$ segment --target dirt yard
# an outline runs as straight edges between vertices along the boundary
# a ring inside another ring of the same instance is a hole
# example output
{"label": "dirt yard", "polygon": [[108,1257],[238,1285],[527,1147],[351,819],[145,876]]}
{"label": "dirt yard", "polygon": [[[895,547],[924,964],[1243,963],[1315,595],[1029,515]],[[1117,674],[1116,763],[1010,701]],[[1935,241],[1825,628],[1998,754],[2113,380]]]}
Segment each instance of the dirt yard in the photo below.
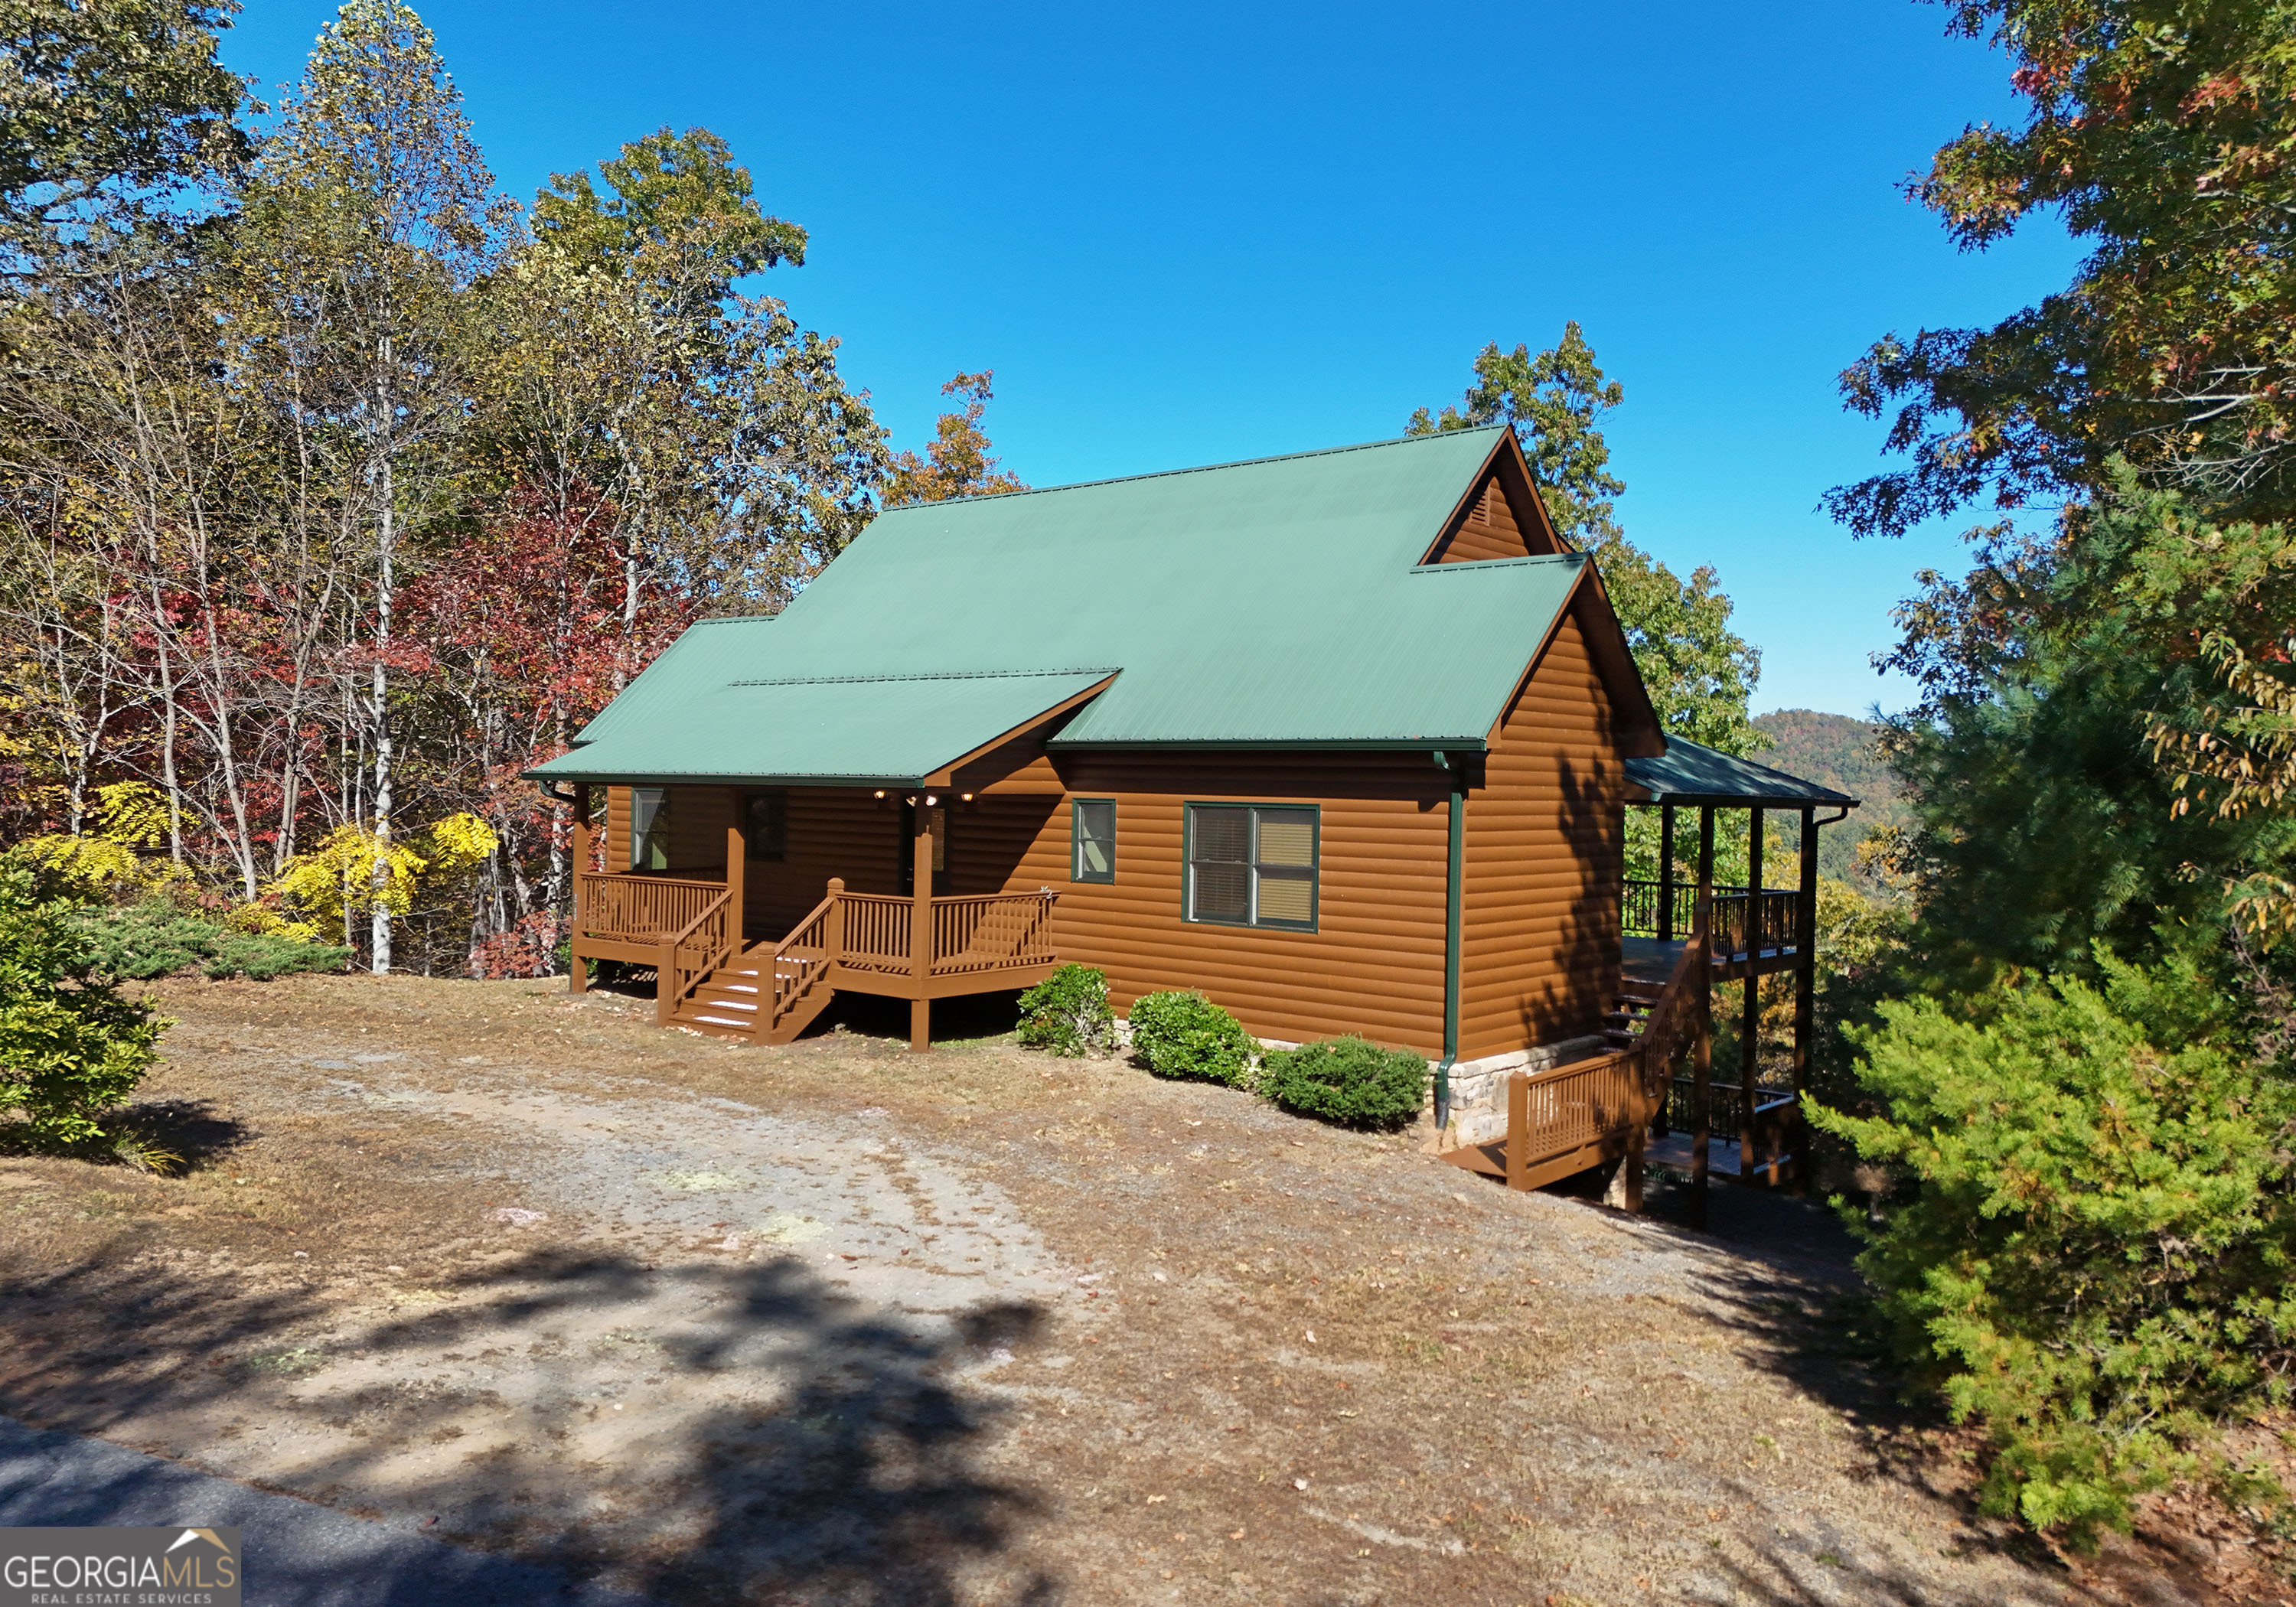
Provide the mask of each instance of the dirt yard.
{"label": "dirt yard", "polygon": [[194,1165],[174,1180],[56,1160],[0,1162],[0,1410],[483,1548],[555,1562],[674,1603],[1983,1603],[2250,1600],[2263,1587],[2237,1546],[2121,1545],[2078,1571],[1972,1513],[1952,1442],[1902,1414],[1860,1328],[1842,1233],[1817,1206],[1721,1191],[1711,1237],[1553,1194],[1513,1195],[1389,1140],[1331,1131],[1216,1088],[1161,1083],[1127,1063],[1056,1062],[983,1037],[912,1055],[892,1005],[785,1050],[748,1049],[652,1027],[651,1003],[549,985],[331,978],[166,987],[168,1057],[142,1102]]}

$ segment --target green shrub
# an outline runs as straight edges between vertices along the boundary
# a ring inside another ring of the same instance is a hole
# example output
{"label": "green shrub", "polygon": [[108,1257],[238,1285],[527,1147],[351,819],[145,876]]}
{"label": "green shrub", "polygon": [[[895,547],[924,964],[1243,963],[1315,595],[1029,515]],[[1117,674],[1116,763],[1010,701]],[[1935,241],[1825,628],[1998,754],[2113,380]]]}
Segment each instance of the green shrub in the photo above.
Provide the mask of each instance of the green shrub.
{"label": "green shrub", "polygon": [[2137,973],[2106,958],[2104,995],[2070,979],[2003,985],[1946,1005],[1931,997],[1881,1004],[1878,1025],[1854,1033],[1863,1084],[1882,1113],[1865,1119],[1808,1104],[1812,1122],[1917,1182],[1918,1191],[1873,1225],[1846,1212],[1867,1245],[1859,1261],[1917,1382],[1939,1389],[1956,1420],[1981,1424],[1993,1442],[1982,1504],[2086,1547],[2101,1528],[2126,1526],[2132,1496],[2194,1472],[2210,1424],[2286,1399],[2284,1379],[2296,1355],[2296,1302],[2286,1290],[2296,1226],[2284,1136],[2296,1105],[2285,1080],[2215,1045],[2176,996],[2191,980]]}
{"label": "green shrub", "polygon": [[291,972],[341,970],[350,957],[348,948],[236,930],[157,901],[117,907],[83,910],[77,918],[86,935],[95,972],[118,980],[149,980],[197,968],[214,980],[241,975],[262,981]]}
{"label": "green shrub", "polygon": [[1070,1059],[1106,1051],[1112,1038],[1112,1021],[1104,972],[1071,962],[1021,996],[1018,1041],[1025,1046],[1045,1049]]}
{"label": "green shrub", "polygon": [[1390,1131],[1409,1124],[1422,1111],[1431,1072],[1425,1059],[1409,1051],[1382,1049],[1357,1036],[1269,1054],[1259,1090],[1283,1110],[1345,1126]]}
{"label": "green shrub", "polygon": [[1209,1081],[1238,1087],[1247,1086],[1258,1045],[1235,1019],[1201,993],[1191,990],[1150,994],[1136,1001],[1128,1014],[1133,1050],[1154,1073],[1163,1077]]}
{"label": "green shrub", "polygon": [[122,1103],[156,1058],[156,1045],[167,1023],[142,1004],[119,997],[111,984],[94,972],[88,940],[68,900],[39,898],[29,873],[15,867],[0,869],[0,1145],[49,1150],[85,1147],[105,1140],[101,1119]]}

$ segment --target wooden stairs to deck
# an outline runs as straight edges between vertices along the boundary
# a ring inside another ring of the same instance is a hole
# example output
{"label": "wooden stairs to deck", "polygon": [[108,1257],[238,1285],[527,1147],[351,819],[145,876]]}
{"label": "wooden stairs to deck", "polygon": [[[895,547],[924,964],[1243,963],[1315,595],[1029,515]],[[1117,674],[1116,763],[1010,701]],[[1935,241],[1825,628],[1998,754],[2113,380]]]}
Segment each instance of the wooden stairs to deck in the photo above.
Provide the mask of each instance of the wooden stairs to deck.
{"label": "wooden stairs to deck", "polygon": [[[775,944],[759,943],[710,974],[671,1016],[672,1023],[705,1034],[751,1044],[783,1045],[794,1041],[821,1013],[834,996],[836,990],[816,976],[826,964],[821,957],[775,956]],[[796,996],[777,1023],[773,1021],[773,987],[785,1001]]]}
{"label": "wooden stairs to deck", "polygon": [[1622,980],[1614,1006],[1604,1017],[1603,1035],[1607,1046],[1613,1051],[1632,1048],[1640,1041],[1648,1026],[1652,1009],[1660,1002],[1665,990],[1663,985],[1628,978]]}

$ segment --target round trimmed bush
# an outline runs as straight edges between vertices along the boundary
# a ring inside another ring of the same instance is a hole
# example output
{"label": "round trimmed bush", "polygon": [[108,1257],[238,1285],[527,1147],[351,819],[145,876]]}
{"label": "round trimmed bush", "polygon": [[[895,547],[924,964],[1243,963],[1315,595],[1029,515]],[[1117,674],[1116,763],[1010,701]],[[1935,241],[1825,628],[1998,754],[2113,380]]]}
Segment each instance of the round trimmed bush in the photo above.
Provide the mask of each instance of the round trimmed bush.
{"label": "round trimmed bush", "polygon": [[1310,1044],[1268,1054],[1260,1090],[1282,1109],[1347,1127],[1391,1131],[1407,1125],[1423,1111],[1430,1073],[1426,1060],[1410,1051],[1383,1049],[1357,1036]]}
{"label": "round trimmed bush", "polygon": [[1247,1086],[1258,1045],[1232,1015],[1196,990],[1182,990],[1145,995],[1134,1004],[1128,1015],[1134,1051],[1156,1075],[1175,1078],[1203,1080],[1236,1087]]}
{"label": "round trimmed bush", "polygon": [[1078,1058],[1106,1050],[1112,1039],[1112,1019],[1103,971],[1072,963],[1063,965],[1044,981],[1021,995],[1017,1041],[1025,1046],[1045,1049],[1062,1057]]}

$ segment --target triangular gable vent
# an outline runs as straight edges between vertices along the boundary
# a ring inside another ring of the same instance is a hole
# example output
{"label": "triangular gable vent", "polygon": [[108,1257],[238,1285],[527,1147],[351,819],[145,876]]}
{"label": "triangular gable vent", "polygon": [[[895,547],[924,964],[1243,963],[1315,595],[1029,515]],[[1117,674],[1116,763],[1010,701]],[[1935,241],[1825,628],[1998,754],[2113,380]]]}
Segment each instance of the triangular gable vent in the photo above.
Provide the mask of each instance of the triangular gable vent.
{"label": "triangular gable vent", "polygon": [[1496,474],[1486,480],[1479,496],[1424,560],[1435,563],[1471,562],[1525,557],[1533,555],[1513,505]]}

